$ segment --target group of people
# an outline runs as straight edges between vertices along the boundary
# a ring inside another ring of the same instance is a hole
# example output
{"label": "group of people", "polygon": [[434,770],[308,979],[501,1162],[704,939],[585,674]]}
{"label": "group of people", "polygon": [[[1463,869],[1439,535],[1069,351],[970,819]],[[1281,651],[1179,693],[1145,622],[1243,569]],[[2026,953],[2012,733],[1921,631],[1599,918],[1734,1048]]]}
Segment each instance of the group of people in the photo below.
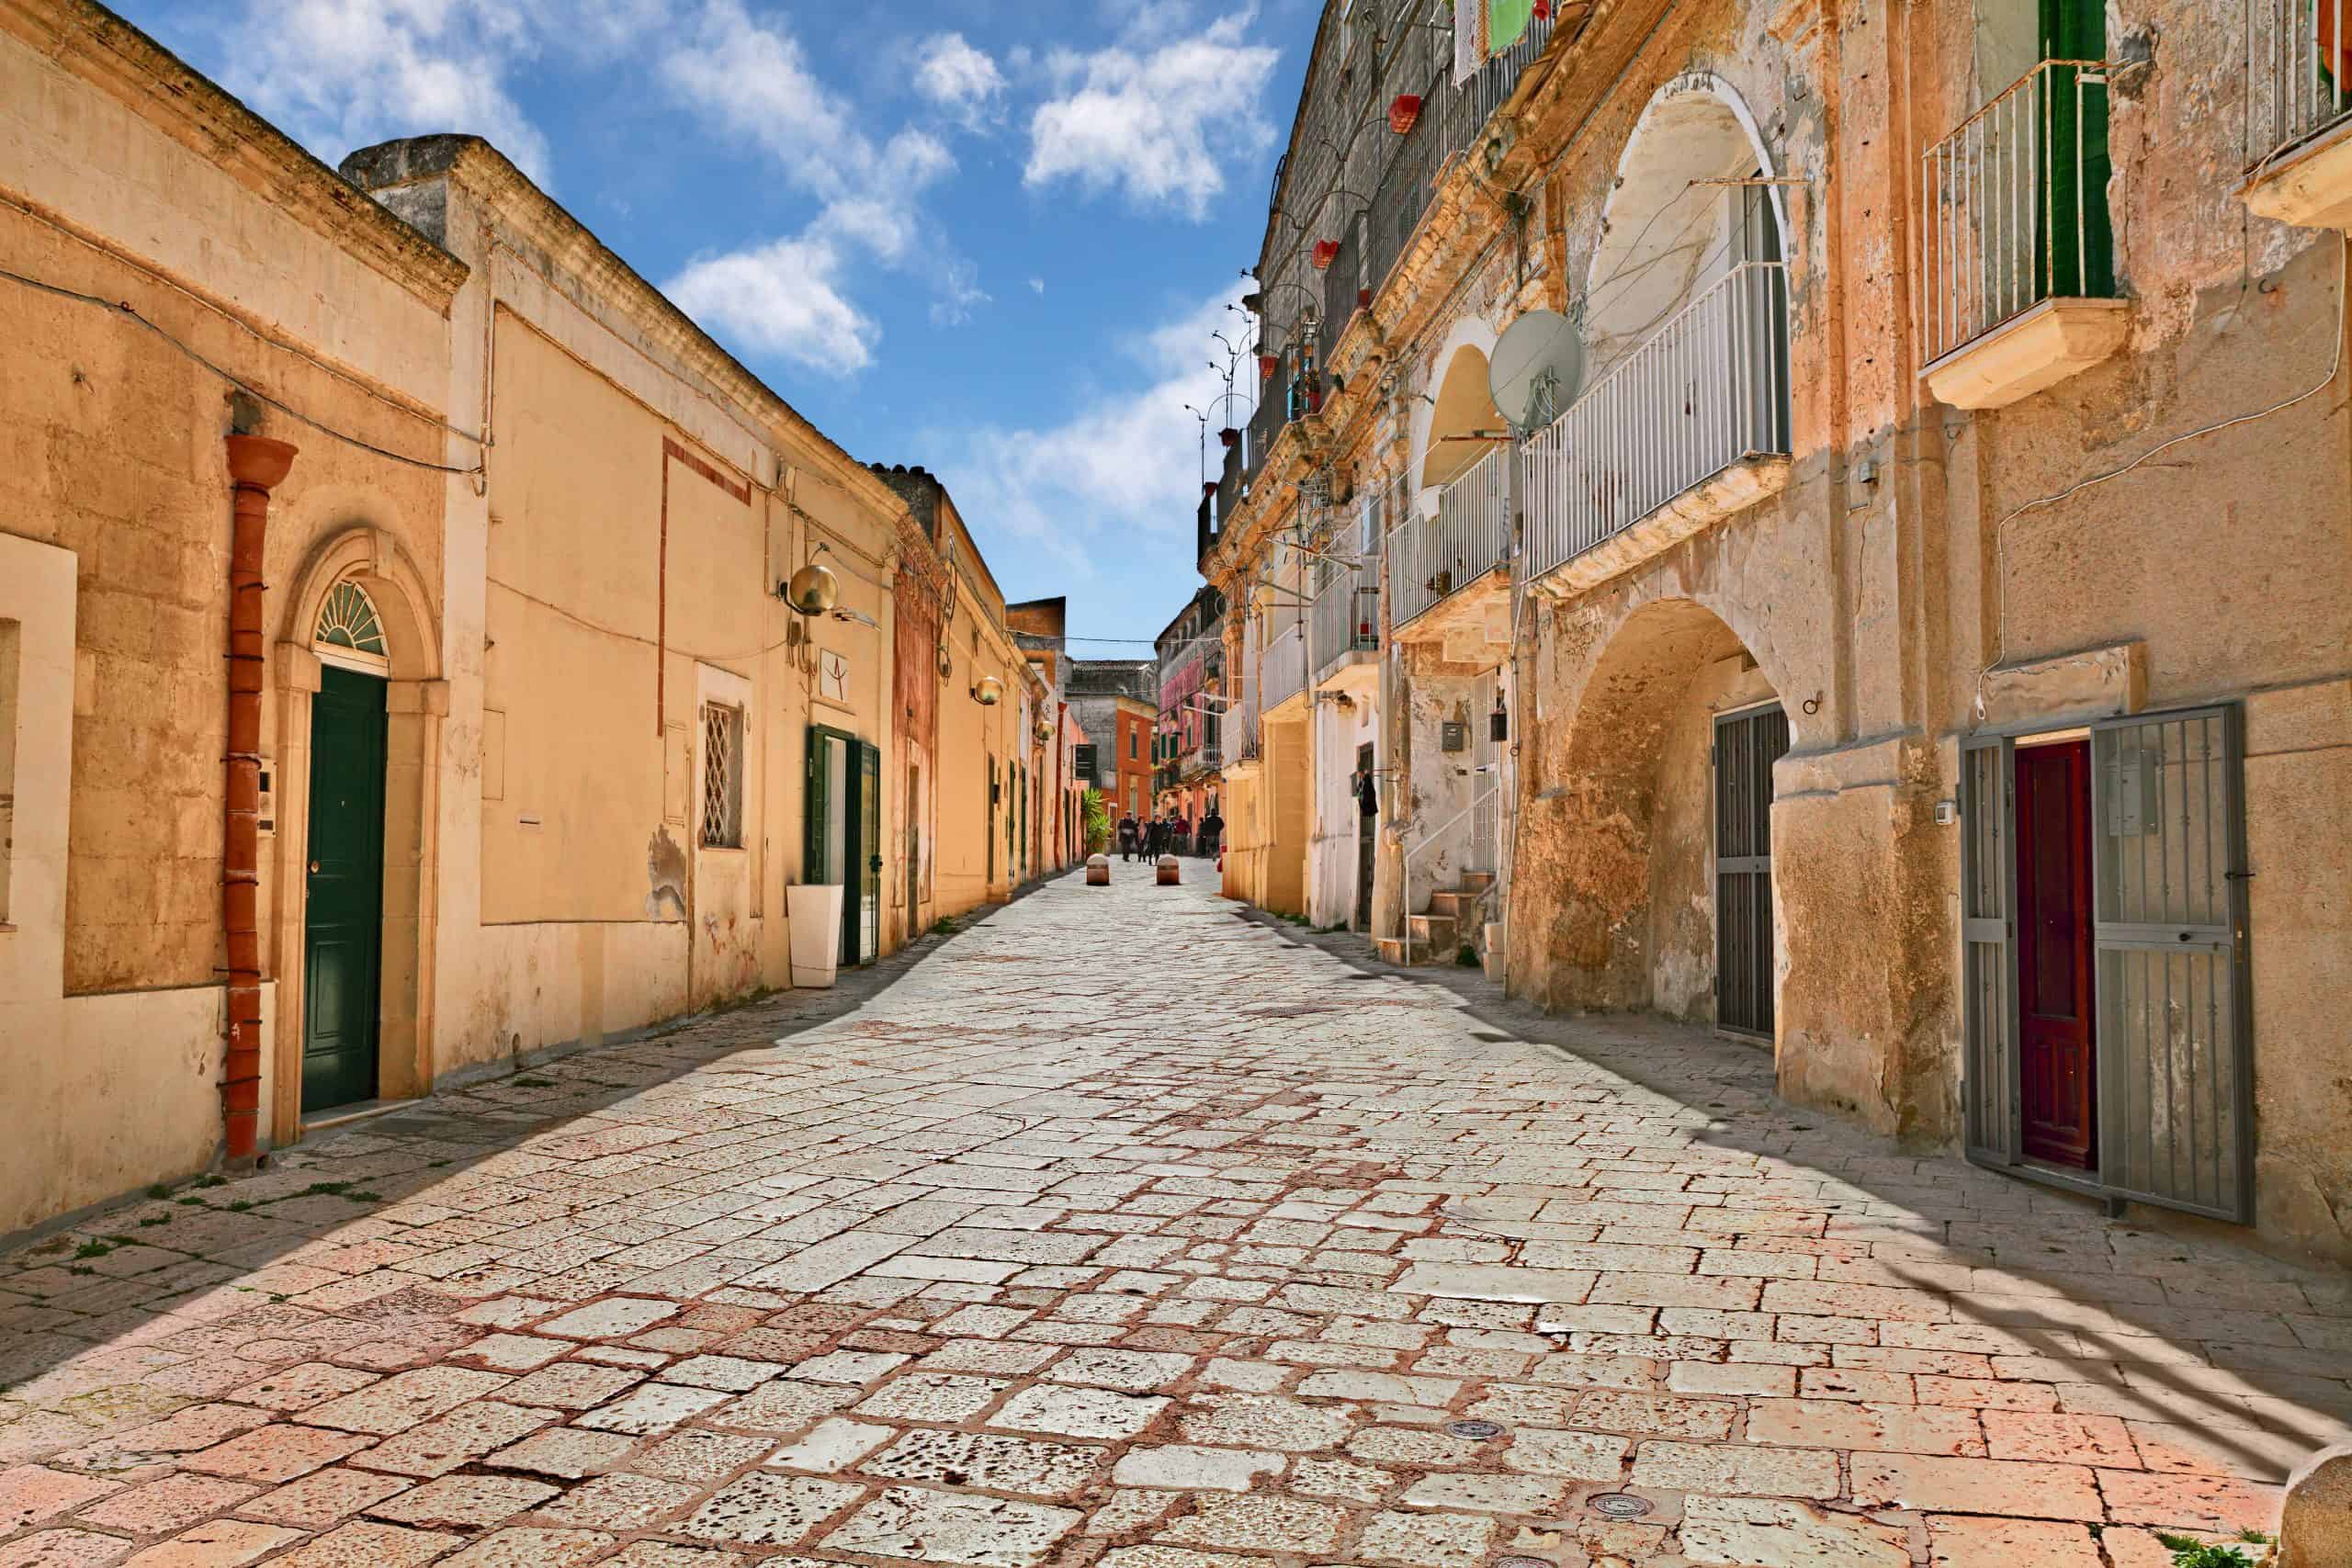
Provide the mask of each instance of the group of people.
{"label": "group of people", "polygon": [[1224,823],[1213,803],[1196,824],[1175,807],[1161,815],[1138,818],[1129,810],[1117,823],[1117,837],[1123,859],[1132,861],[1139,856],[1152,861],[1167,853],[1209,856],[1216,854]]}

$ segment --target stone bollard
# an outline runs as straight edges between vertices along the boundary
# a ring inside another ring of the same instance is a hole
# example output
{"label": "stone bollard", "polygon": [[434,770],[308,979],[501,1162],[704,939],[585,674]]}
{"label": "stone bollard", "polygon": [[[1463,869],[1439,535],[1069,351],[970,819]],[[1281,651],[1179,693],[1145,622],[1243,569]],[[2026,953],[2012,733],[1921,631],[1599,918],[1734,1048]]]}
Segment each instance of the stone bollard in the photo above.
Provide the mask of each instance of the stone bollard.
{"label": "stone bollard", "polygon": [[1165,886],[1180,885],[1181,878],[1180,863],[1176,856],[1170,854],[1161,856],[1158,863],[1157,886]]}
{"label": "stone bollard", "polygon": [[2284,1504],[2276,1568],[2338,1568],[2352,1563],[2352,1444],[2343,1444],[2317,1452],[2290,1477]]}
{"label": "stone bollard", "polygon": [[1111,885],[1111,870],[1109,858],[1106,854],[1097,853],[1091,856],[1087,862],[1086,874],[1087,886],[1107,886]]}

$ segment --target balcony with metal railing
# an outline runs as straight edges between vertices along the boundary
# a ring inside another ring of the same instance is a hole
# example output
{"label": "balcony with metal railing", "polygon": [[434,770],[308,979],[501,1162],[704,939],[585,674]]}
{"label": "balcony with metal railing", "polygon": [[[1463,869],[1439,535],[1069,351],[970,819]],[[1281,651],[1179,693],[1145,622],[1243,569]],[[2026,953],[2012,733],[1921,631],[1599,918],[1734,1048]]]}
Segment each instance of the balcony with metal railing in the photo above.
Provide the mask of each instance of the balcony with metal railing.
{"label": "balcony with metal railing", "polygon": [[1307,652],[1305,623],[1295,621],[1268,644],[1261,660],[1262,714],[1271,716],[1306,691],[1307,684]]}
{"label": "balcony with metal railing", "polygon": [[1600,377],[1564,414],[1528,438],[1523,446],[1528,581],[1552,592],[1573,592],[1603,581],[1785,486],[1789,471],[1790,414],[1787,282],[1783,265],[1759,262],[1736,266]]}
{"label": "balcony with metal railing", "polygon": [[2117,297],[2109,207],[2109,66],[2099,62],[2054,60],[2041,63],[1923,153],[1919,231],[1923,378],[1936,397],[1958,408],[1993,408],[2012,403],[2105,359],[2122,344],[2128,307]]}
{"label": "balcony with metal railing", "polygon": [[2248,208],[2259,215],[2292,224],[2352,230],[2352,0],[2250,0],[2247,113],[2258,161],[2248,174],[2243,194]]}
{"label": "balcony with metal railing", "polygon": [[1227,768],[1256,762],[1261,755],[1260,686],[1253,673],[1248,672],[1246,668],[1238,682],[1239,691],[1222,720],[1221,750]]}
{"label": "balcony with metal railing", "polygon": [[1396,637],[1403,641],[1439,640],[1482,618],[1491,604],[1507,595],[1511,540],[1510,518],[1511,456],[1508,446],[1496,446],[1442,490],[1434,515],[1410,514],[1391,532],[1387,544],[1392,615]]}
{"label": "balcony with metal railing", "polygon": [[1380,616],[1377,559],[1339,568],[1330,573],[1315,599],[1310,616],[1309,660],[1317,689],[1351,690],[1375,684]]}

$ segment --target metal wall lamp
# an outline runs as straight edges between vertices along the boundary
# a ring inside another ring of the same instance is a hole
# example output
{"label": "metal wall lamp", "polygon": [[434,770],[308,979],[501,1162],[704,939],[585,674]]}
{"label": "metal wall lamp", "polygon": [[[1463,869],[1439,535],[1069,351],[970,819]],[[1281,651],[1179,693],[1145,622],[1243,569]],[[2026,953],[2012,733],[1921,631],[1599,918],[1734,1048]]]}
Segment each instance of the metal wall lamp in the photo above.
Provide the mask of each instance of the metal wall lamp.
{"label": "metal wall lamp", "polygon": [[815,559],[817,556],[831,552],[831,544],[820,540],[813,548],[808,563],[797,570],[786,582],[778,585],[778,592],[791,609],[806,617],[832,613],[839,604],[840,586],[836,574]]}

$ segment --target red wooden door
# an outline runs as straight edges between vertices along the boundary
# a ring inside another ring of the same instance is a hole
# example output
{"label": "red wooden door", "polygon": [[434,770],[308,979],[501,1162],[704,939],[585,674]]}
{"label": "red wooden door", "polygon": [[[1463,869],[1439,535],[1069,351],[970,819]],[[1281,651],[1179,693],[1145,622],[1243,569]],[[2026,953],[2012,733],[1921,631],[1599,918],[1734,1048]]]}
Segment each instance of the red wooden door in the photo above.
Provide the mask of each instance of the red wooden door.
{"label": "red wooden door", "polygon": [[2025,1156],[2077,1168],[2096,1168],[2089,750],[2086,740],[2022,748],[2016,751],[2017,870],[2022,1145]]}

